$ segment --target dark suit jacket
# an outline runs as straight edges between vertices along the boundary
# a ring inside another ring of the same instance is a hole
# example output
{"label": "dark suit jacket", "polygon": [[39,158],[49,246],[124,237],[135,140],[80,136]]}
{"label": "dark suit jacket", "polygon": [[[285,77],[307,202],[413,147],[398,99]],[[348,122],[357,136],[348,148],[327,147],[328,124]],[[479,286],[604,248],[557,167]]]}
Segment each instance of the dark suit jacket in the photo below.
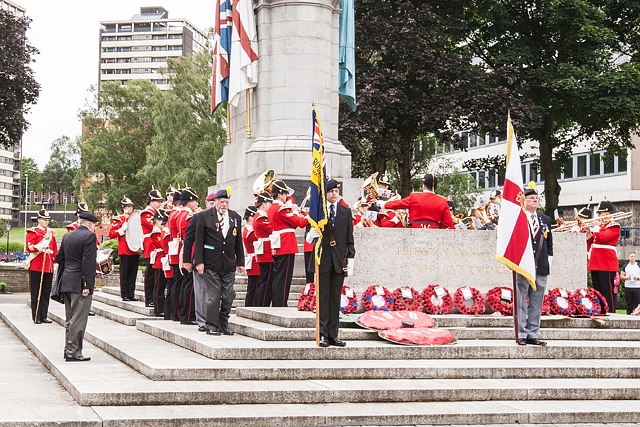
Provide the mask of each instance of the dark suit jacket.
{"label": "dark suit jacket", "polygon": [[183,242],[183,262],[187,263],[191,263],[192,259],[193,247],[195,239],[195,233],[197,222],[198,217],[203,211],[194,213],[187,227]]}
{"label": "dark suit jacket", "polygon": [[58,278],[60,282],[60,292],[80,293],[85,289],[89,289],[91,295],[94,289],[96,272],[96,257],[97,253],[96,238],[95,234],[85,227],[81,226],[71,233],[67,233],[63,237],[60,249],[56,257],[56,261],[59,265]]}
{"label": "dark suit jacket", "polygon": [[[346,259],[355,257],[355,251],[351,210],[338,202],[334,226],[332,228],[328,222],[325,227],[325,231],[329,226],[332,232],[339,253],[346,266]],[[332,268],[339,273],[343,273],[343,268],[340,259],[330,245],[330,240],[327,232],[324,232],[321,244],[322,252],[319,269],[319,273],[328,273]]]}
{"label": "dark suit jacket", "polygon": [[234,271],[237,266],[244,266],[244,252],[241,229],[242,220],[239,214],[231,210],[228,211],[229,219],[229,229],[226,237],[223,237],[218,221],[218,215],[216,209],[212,208],[201,212],[198,216],[195,228],[195,234],[193,264],[195,265],[203,263],[206,269],[214,271],[218,271],[227,272]]}
{"label": "dark suit jacket", "polygon": [[[541,213],[537,212],[538,222],[540,226],[537,235],[532,235],[532,239],[534,254],[534,259],[537,259],[536,264],[536,274],[542,276],[546,276],[550,274],[550,269],[548,259],[549,256],[553,256],[553,242],[551,230],[551,218]],[[544,237],[545,231],[546,233],[546,237]]]}

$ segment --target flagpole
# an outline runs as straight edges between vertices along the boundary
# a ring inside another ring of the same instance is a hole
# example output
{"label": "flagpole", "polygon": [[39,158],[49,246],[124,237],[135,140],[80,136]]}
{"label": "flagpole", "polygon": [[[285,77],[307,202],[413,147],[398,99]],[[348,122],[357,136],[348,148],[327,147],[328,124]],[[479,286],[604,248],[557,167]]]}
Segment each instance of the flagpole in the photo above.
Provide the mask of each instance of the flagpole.
{"label": "flagpole", "polygon": [[518,307],[517,300],[518,302],[517,293],[516,272],[512,270],[513,298],[513,316],[514,320],[515,338],[516,343],[518,343]]}
{"label": "flagpole", "polygon": [[247,138],[251,138],[252,134],[251,126],[250,111],[250,93],[249,89],[245,89],[246,101],[246,134]]}
{"label": "flagpole", "polygon": [[226,107],[227,129],[226,130],[226,143],[228,146],[231,142],[230,123],[230,104],[227,100]]}
{"label": "flagpole", "polygon": [[316,346],[319,346],[320,338],[320,299],[319,295],[320,291],[319,274],[319,264],[316,259],[315,266],[315,282],[316,284],[315,288],[316,308]]}

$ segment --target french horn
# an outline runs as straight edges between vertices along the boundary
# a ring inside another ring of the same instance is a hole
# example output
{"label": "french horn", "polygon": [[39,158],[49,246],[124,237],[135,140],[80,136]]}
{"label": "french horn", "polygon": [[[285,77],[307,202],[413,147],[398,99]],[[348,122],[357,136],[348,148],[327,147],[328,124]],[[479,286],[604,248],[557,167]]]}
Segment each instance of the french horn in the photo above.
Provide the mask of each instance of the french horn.
{"label": "french horn", "polygon": [[271,187],[276,178],[274,170],[268,170],[258,176],[253,185],[253,193],[257,195],[263,192],[271,193]]}

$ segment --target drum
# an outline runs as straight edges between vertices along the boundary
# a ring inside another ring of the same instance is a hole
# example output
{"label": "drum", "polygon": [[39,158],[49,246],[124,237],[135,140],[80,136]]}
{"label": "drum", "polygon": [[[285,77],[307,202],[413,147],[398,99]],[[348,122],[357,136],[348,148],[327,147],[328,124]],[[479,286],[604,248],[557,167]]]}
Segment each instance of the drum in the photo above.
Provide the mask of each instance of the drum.
{"label": "drum", "polygon": [[144,235],[141,224],[140,215],[140,210],[134,210],[130,215],[127,221],[128,225],[127,229],[125,233],[125,238],[128,245],[131,251],[136,252],[140,252],[142,249],[142,239]]}

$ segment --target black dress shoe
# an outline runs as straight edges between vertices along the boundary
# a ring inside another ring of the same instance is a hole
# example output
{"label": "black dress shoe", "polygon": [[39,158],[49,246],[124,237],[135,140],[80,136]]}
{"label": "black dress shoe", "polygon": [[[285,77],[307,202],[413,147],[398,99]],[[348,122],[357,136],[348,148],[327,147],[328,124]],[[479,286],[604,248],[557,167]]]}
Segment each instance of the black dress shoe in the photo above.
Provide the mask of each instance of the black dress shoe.
{"label": "black dress shoe", "polygon": [[546,346],[547,344],[547,342],[539,340],[540,339],[534,338],[528,338],[526,341],[527,344],[541,346]]}
{"label": "black dress shoe", "polygon": [[127,301],[125,302],[131,301],[131,299],[127,297],[123,297],[122,300],[123,301]]}
{"label": "black dress shoe", "polygon": [[319,344],[320,347],[329,347],[330,343],[328,338],[324,336],[321,336]]}
{"label": "black dress shoe", "polygon": [[329,340],[329,344],[334,346],[341,347],[345,347],[346,345],[346,343],[345,342],[340,340],[337,338],[331,338],[330,336]]}
{"label": "black dress shoe", "polygon": [[154,303],[145,303],[145,307],[154,307]]}
{"label": "black dress shoe", "polygon": [[133,297],[128,300],[132,301],[139,301],[139,299],[134,297]]}
{"label": "black dress shoe", "polygon": [[206,333],[207,335],[211,335],[220,336],[221,334],[219,330],[214,326],[207,326],[206,329]]}
{"label": "black dress shoe", "polygon": [[180,324],[185,325],[197,325],[197,323],[196,321],[182,320],[181,319]]}
{"label": "black dress shoe", "polygon": [[523,345],[523,346],[527,344],[527,340],[525,339],[519,339],[517,343],[519,344],[517,345]]}
{"label": "black dress shoe", "polygon": [[39,319],[35,321],[35,324],[42,324],[42,321]]}
{"label": "black dress shoe", "polygon": [[95,316],[95,313],[91,311],[88,313],[88,316]]}
{"label": "black dress shoe", "polygon": [[43,323],[48,324],[52,323],[52,320],[51,320],[47,318],[44,319],[40,322]]}
{"label": "black dress shoe", "polygon": [[73,356],[67,355],[66,359],[64,359],[68,362],[79,362],[90,361],[91,359],[90,357],[80,356]]}
{"label": "black dress shoe", "polygon": [[219,329],[222,333],[222,334],[230,336],[234,335],[234,332],[229,329],[229,328],[225,326],[221,326]]}
{"label": "black dress shoe", "polygon": [[164,317],[164,313],[162,312],[160,313],[155,314],[155,317]]}
{"label": "black dress shoe", "polygon": [[198,331],[202,332],[206,331],[206,328],[203,326],[199,326],[198,329]]}

